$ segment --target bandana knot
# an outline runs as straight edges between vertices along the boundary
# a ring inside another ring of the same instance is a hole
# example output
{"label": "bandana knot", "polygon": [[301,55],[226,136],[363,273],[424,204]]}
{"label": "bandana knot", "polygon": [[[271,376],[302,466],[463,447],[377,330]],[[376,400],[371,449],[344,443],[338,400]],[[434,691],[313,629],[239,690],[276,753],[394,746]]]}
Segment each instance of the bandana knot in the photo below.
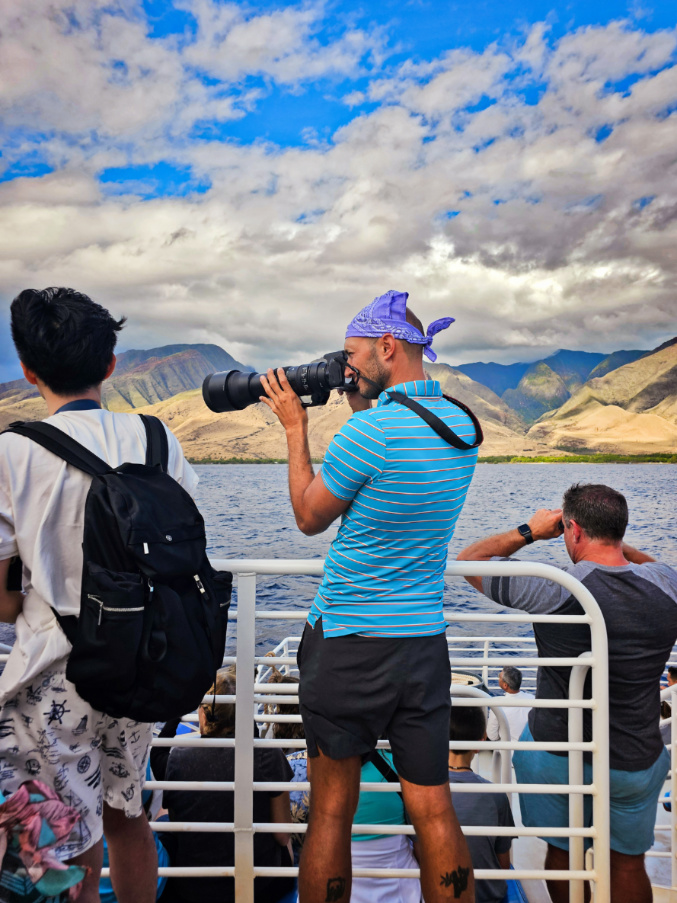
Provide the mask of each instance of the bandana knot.
{"label": "bandana knot", "polygon": [[438,358],[432,348],[433,337],[439,332],[449,327],[455,320],[451,317],[444,317],[431,322],[425,336],[414,326],[406,321],[406,304],[409,296],[407,292],[399,292],[390,290],[367,305],[353,318],[346,331],[346,337],[362,337],[379,338],[388,332],[396,338],[412,344],[423,345],[426,357],[433,362]]}

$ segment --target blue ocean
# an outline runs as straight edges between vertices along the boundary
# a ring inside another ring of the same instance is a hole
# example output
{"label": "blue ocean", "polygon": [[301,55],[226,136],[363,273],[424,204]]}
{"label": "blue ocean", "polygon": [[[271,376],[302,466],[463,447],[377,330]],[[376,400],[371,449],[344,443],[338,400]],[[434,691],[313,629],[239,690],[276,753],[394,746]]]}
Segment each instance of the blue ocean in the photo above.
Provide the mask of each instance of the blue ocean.
{"label": "blue ocean", "polygon": [[[675,515],[675,465],[498,464],[478,466],[448,551],[452,561],[462,548],[485,534],[504,531],[526,521],[538,507],[558,507],[564,490],[574,482],[605,483],[625,493],[630,507],[630,522],[626,538],[629,543],[672,565],[677,567],[677,519]],[[221,558],[323,558],[338,527],[338,522],[318,537],[306,537],[297,530],[289,500],[286,465],[204,465],[195,467],[201,480],[195,497],[206,521],[210,556]],[[257,608],[278,611],[308,609],[320,580],[308,577],[258,577]],[[498,607],[475,591],[461,578],[447,580],[444,602],[446,610],[493,612]],[[257,621],[257,653],[264,654],[285,636],[300,632],[301,623]],[[568,559],[562,539],[535,544],[523,550],[519,557],[559,565],[567,564]],[[510,624],[508,615],[505,625],[492,626],[491,633],[507,635],[530,634],[529,626]],[[485,634],[487,625],[457,625],[452,624],[448,630],[461,634]],[[235,634],[234,623],[229,631],[231,649]],[[238,605],[235,591],[233,605]]]}

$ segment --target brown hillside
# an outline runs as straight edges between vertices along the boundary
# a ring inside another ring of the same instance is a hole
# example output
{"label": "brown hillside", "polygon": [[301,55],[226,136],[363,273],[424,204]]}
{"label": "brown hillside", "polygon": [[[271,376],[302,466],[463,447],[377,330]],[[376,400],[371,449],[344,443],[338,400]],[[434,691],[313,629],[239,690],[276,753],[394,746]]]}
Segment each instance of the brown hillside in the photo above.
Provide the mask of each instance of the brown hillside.
{"label": "brown hillside", "polygon": [[677,448],[677,344],[669,344],[655,352],[619,368],[600,378],[589,381],[554,413],[547,415],[533,426],[527,435],[531,438],[555,447],[586,448],[594,451],[633,454],[657,452],[674,452]]}

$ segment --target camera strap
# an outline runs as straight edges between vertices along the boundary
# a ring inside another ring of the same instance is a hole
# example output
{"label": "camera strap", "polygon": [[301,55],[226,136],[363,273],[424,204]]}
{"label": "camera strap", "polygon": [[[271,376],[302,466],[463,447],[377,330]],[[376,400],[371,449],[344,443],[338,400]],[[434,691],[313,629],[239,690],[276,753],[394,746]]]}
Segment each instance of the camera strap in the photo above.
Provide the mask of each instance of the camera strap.
{"label": "camera strap", "polygon": [[481,425],[472,411],[463,403],[452,397],[444,395],[444,399],[457,406],[469,416],[475,429],[475,441],[471,444],[462,439],[448,427],[446,423],[426,408],[408,396],[398,392],[385,392],[391,400],[399,402],[422,418],[443,440],[453,447],[459,450],[471,450],[480,446],[484,439]]}

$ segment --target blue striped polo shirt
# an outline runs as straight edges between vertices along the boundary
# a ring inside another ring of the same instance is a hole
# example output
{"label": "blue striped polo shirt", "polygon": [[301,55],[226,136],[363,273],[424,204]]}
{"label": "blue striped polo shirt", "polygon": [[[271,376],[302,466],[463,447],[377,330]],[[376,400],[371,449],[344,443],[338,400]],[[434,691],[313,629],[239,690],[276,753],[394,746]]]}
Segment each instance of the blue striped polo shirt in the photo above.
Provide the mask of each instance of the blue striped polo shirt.
{"label": "blue striped polo shirt", "polygon": [[[336,497],[350,502],[326,559],[324,575],[309,616],[311,627],[321,615],[324,635],[329,637],[358,633],[371,636],[426,636],[445,631],[442,606],[447,549],[477,462],[477,450],[460,451],[447,444],[416,414],[382,392],[375,408],[354,414],[329,445],[320,474],[328,490]],[[469,443],[475,440],[475,429],[468,415],[444,398],[438,381],[420,380],[397,385],[389,390],[409,395],[441,418],[455,433]]]}

